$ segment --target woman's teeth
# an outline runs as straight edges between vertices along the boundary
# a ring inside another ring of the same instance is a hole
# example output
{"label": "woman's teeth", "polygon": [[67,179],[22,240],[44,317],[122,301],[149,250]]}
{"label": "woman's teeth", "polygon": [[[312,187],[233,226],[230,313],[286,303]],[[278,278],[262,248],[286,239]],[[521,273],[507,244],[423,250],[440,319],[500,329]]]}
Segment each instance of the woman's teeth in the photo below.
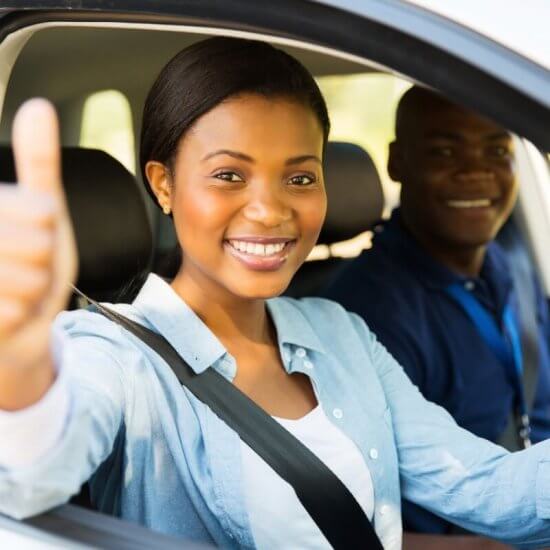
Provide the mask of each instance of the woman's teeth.
{"label": "woman's teeth", "polygon": [[453,208],[471,208],[488,207],[492,204],[490,199],[477,199],[475,200],[451,200],[447,201],[447,205]]}
{"label": "woman's teeth", "polygon": [[287,243],[267,244],[254,243],[242,241],[229,240],[230,245],[241,252],[253,255],[260,256],[270,256],[278,253],[283,250]]}

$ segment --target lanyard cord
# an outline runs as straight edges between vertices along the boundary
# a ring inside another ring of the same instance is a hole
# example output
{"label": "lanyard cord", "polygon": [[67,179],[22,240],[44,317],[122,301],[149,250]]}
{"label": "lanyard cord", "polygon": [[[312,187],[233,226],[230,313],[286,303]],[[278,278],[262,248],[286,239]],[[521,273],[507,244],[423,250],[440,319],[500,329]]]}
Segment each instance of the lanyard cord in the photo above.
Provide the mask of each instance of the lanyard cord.
{"label": "lanyard cord", "polygon": [[481,304],[472,293],[466,290],[461,283],[454,283],[446,288],[446,292],[457,302],[475,325],[480,335],[499,360],[505,367],[511,379],[515,389],[515,407],[517,416],[518,434],[523,447],[530,446],[529,434],[530,430],[528,414],[523,384],[523,355],[518,325],[510,303],[506,305],[501,320],[502,330],[491,315]]}

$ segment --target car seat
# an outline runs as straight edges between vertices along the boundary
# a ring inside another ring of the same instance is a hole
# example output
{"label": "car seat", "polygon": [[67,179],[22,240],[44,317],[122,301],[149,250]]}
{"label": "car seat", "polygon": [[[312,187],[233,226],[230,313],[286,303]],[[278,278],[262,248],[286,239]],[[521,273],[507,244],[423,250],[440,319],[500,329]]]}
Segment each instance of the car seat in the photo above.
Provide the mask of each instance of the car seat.
{"label": "car seat", "polygon": [[[69,210],[73,223],[80,262],[77,288],[96,300],[103,301],[130,301],[141,282],[134,280],[149,269],[152,250],[152,234],[143,197],[134,176],[118,161],[103,151],[65,146],[62,150],[62,172]],[[0,181],[11,182],[16,181],[12,151],[8,145],[0,146]],[[78,307],[78,299],[74,296],[70,308]]]}
{"label": "car seat", "polygon": [[370,155],[362,148],[355,144],[343,142],[329,142],[325,151],[324,168],[324,178],[328,201],[327,215],[317,243],[328,246],[329,258],[305,262],[297,272],[285,294],[294,297],[300,297],[318,294],[328,283],[350,260],[332,255],[331,244],[347,240],[373,228],[382,218],[384,203],[384,198],[380,178]]}

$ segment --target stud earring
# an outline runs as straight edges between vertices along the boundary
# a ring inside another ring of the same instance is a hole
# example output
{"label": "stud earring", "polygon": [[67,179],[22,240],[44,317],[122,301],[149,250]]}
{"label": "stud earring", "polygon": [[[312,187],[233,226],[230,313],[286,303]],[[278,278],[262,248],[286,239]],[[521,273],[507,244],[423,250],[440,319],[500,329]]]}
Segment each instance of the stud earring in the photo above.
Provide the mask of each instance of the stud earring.
{"label": "stud earring", "polygon": [[170,206],[166,204],[162,207],[162,208],[165,215],[169,215],[171,212]]}

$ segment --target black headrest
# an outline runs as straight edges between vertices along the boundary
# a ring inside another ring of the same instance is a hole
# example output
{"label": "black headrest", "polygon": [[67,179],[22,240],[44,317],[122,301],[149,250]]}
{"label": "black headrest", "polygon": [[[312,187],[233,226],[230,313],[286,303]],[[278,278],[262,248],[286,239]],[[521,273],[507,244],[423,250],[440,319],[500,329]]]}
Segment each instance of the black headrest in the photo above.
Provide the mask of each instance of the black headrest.
{"label": "black headrest", "polygon": [[330,244],[349,239],[369,229],[382,218],[384,203],[383,191],[377,170],[369,154],[359,146],[350,143],[340,142],[329,142],[325,151],[324,170],[324,177],[328,200],[328,207],[327,216],[318,241],[321,244]]}
{"label": "black headrest", "polygon": [[[73,221],[80,261],[79,288],[93,297],[105,295],[121,287],[149,265],[152,249],[152,235],[143,198],[134,176],[119,162],[103,151],[65,146],[62,150],[62,172],[69,210]],[[0,181],[9,182],[16,181],[12,152],[10,146],[0,146]]]}

